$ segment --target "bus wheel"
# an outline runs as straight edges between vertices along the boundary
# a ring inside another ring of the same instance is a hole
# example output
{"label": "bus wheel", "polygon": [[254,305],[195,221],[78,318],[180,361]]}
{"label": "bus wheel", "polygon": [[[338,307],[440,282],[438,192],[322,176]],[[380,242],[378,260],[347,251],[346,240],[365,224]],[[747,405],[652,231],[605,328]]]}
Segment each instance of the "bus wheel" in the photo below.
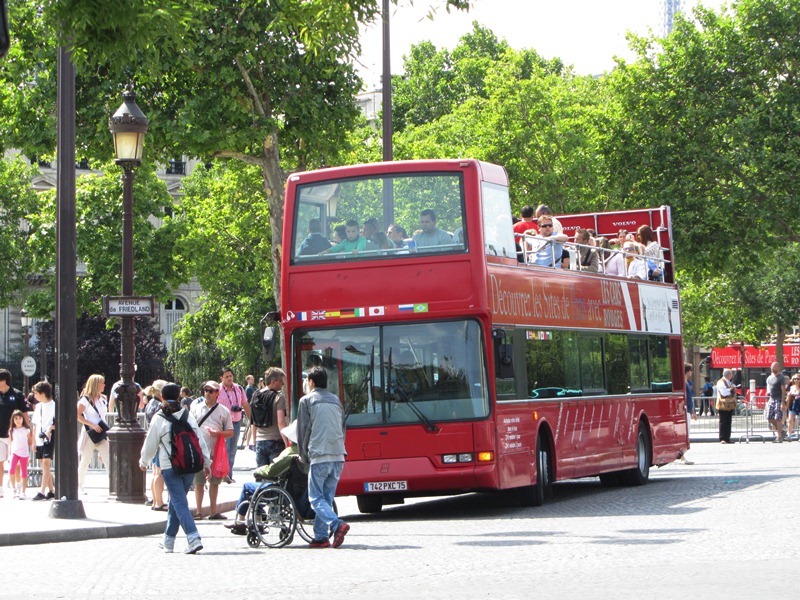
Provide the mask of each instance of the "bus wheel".
{"label": "bus wheel", "polygon": [[535,506],[540,506],[544,504],[545,499],[552,495],[552,485],[550,463],[548,448],[547,444],[543,440],[542,436],[537,436],[536,454],[537,476],[536,484],[533,487],[533,493],[532,504]]}
{"label": "bus wheel", "polygon": [[651,449],[649,432],[644,422],[640,422],[637,435],[636,454],[636,466],[621,473],[621,481],[624,485],[635,486],[641,486],[648,482],[651,459]]}
{"label": "bus wheel", "polygon": [[383,498],[379,495],[359,495],[357,498],[357,505],[360,512],[365,514],[381,512],[383,505]]}

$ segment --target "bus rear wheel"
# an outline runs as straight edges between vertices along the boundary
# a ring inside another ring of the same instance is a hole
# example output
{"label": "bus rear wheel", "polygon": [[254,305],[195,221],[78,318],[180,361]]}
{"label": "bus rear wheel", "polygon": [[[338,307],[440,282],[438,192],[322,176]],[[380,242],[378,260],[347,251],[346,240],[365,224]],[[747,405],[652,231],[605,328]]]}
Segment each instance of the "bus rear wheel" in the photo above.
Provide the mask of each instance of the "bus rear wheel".
{"label": "bus rear wheel", "polygon": [[383,498],[378,495],[358,495],[356,498],[359,511],[364,514],[377,513],[381,512],[383,505]]}
{"label": "bus rear wheel", "polygon": [[631,486],[640,486],[645,484],[649,479],[649,475],[651,460],[651,449],[649,432],[644,422],[640,422],[638,428],[636,450],[636,466],[620,473],[621,484]]}

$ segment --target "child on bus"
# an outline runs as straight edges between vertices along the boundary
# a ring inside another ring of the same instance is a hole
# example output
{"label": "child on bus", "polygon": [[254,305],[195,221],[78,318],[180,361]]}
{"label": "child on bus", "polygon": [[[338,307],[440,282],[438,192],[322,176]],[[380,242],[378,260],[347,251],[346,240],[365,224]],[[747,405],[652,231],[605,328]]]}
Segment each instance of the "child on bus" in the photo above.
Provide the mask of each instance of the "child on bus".
{"label": "child on bus", "polygon": [[33,440],[26,413],[16,409],[12,414],[11,424],[9,430],[9,449],[11,453],[11,458],[9,470],[12,485],[15,491],[14,498],[25,499],[27,486],[28,469],[27,469],[30,451]]}

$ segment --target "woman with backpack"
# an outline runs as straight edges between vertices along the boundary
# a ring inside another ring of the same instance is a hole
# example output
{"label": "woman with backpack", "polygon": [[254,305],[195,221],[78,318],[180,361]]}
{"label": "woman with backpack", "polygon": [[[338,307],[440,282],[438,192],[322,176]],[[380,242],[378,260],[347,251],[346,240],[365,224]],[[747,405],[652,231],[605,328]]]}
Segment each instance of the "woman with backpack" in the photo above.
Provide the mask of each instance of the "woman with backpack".
{"label": "woman with backpack", "polygon": [[170,383],[162,387],[161,394],[162,402],[161,411],[153,418],[140,455],[140,468],[145,472],[153,459],[158,453],[163,479],[170,496],[166,528],[163,541],[159,545],[166,553],[172,553],[179,528],[183,529],[187,537],[188,545],[184,552],[193,555],[203,548],[200,536],[188,505],[187,494],[192,484],[196,473],[202,470],[207,478],[211,473],[211,461],[208,449],[202,437],[199,433],[196,421],[180,403],[180,386]]}

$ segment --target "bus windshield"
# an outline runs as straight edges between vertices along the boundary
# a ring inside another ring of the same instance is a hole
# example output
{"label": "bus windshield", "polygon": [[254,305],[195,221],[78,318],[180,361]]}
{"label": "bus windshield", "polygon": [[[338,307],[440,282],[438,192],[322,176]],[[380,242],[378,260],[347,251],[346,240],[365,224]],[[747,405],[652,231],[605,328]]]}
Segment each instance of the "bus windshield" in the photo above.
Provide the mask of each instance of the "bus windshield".
{"label": "bus windshield", "polygon": [[305,330],[296,334],[295,355],[304,377],[310,367],[321,365],[329,371],[328,390],[342,398],[347,416],[347,426],[422,423],[428,425],[437,422],[483,418],[488,415],[488,397],[480,327],[475,320],[462,320],[334,329]]}
{"label": "bus windshield", "polygon": [[[448,253],[465,251],[467,240],[463,217],[464,203],[463,178],[460,173],[425,173],[375,176],[297,185],[291,263],[301,264],[325,261],[349,261],[380,257],[395,258],[406,257],[413,253]],[[393,223],[382,223],[385,203],[392,207]]]}

